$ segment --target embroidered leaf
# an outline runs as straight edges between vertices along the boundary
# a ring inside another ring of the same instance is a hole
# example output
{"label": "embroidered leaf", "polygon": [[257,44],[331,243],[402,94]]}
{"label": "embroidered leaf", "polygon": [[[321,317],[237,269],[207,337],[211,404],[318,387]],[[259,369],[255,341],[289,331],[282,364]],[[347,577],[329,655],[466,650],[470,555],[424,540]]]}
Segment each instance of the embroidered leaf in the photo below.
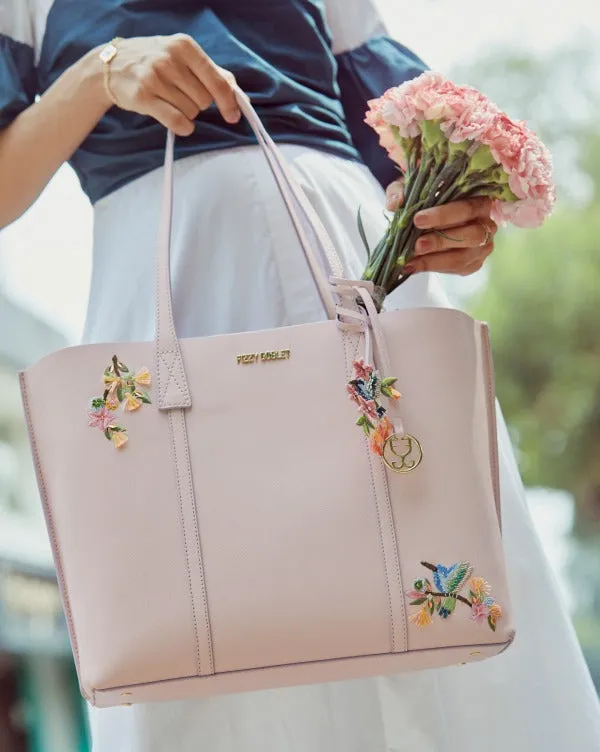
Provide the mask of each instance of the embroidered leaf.
{"label": "embroidered leaf", "polygon": [[491,629],[495,632],[496,630],[496,625],[494,621],[492,619],[490,615],[488,618],[488,623]]}
{"label": "embroidered leaf", "polygon": [[110,441],[111,440],[111,436],[108,428],[104,432],[105,437]]}
{"label": "embroidered leaf", "polygon": [[431,615],[433,615],[436,607],[433,599],[431,599],[428,605],[429,609]]}
{"label": "embroidered leaf", "polygon": [[410,602],[410,605],[419,605],[419,606],[426,602],[427,598],[425,597],[421,597],[423,598],[419,598]]}
{"label": "embroidered leaf", "polygon": [[143,391],[135,391],[134,393],[136,397],[138,397],[143,403],[147,404],[151,404],[151,400],[147,392]]}
{"label": "embroidered leaf", "polygon": [[357,214],[357,221],[359,233],[367,254],[367,262],[370,262],[371,252],[366,235],[363,224],[361,214],[361,208],[359,207]]}
{"label": "embroidered leaf", "polygon": [[395,377],[387,377],[382,380],[382,386],[387,387],[392,386],[397,382],[397,378]]}
{"label": "embroidered leaf", "polygon": [[124,398],[124,391],[122,387],[120,386],[118,386],[116,394],[117,394],[117,398],[119,402],[122,402]]}

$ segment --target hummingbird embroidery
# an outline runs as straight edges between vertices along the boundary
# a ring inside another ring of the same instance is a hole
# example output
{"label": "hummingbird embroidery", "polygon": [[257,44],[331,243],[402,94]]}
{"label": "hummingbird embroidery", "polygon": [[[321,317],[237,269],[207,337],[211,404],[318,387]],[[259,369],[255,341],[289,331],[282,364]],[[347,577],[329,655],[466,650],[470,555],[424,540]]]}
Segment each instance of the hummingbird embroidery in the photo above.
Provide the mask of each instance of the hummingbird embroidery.
{"label": "hummingbird embroidery", "polygon": [[495,631],[497,623],[502,617],[502,609],[491,595],[490,585],[482,578],[473,576],[474,568],[468,561],[460,561],[448,567],[441,564],[434,565],[427,562],[421,562],[422,566],[432,572],[433,583],[425,576],[414,581],[413,590],[408,591],[407,595],[411,600],[410,605],[419,606],[419,610],[413,613],[409,618],[412,623],[420,627],[427,626],[432,623],[434,614],[445,620],[455,612],[458,602],[470,608],[470,618],[478,623],[487,622],[491,630]]}

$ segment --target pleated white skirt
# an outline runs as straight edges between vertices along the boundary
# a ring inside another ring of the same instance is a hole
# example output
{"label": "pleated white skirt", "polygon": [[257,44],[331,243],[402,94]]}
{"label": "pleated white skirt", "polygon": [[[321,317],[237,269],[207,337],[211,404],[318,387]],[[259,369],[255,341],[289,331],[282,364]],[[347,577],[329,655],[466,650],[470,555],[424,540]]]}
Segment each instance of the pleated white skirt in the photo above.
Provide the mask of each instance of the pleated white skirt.
{"label": "pleated white skirt", "polygon": [[[499,414],[500,462],[505,544],[517,630],[515,644],[501,656],[479,664],[397,676],[279,689],[190,701],[89,710],[94,752],[438,752],[507,752],[600,751],[600,706],[574,633],[532,524],[504,421]],[[281,198],[258,146],[240,148],[194,156],[176,163],[172,264],[176,325],[181,338],[265,328],[318,320],[325,315]],[[148,340],[154,336],[154,256],[161,192],[162,170],[156,170],[115,192],[96,205],[93,274],[84,342]],[[356,212],[360,203],[368,235],[376,241],[385,228],[383,192],[366,167],[304,147],[286,146],[282,148],[341,254],[350,275],[360,276],[365,258],[356,227]],[[416,275],[387,300],[387,308],[449,305],[435,274]]]}

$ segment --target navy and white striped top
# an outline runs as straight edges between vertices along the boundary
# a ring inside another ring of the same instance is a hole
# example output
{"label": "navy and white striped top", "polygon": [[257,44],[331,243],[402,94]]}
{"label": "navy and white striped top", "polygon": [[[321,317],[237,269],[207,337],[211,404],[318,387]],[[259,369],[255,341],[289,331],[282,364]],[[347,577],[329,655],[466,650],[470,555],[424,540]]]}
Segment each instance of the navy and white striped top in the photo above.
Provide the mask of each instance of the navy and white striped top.
{"label": "navy and white striped top", "polygon": [[[383,185],[395,178],[394,167],[377,142],[377,138],[363,122],[367,100],[382,93],[384,89],[421,73],[426,66],[410,51],[389,38],[371,0],[0,0],[0,128],[6,126],[87,51],[116,37],[167,35],[183,32],[193,36],[218,65],[231,70],[254,104],[274,140],[319,148],[350,159],[363,159]],[[112,107],[72,157],[71,163],[92,202],[162,164],[165,136],[164,128],[151,118]],[[203,151],[252,143],[253,137],[244,121],[234,127],[225,123],[214,107],[199,115],[193,136],[178,141],[177,158]]]}

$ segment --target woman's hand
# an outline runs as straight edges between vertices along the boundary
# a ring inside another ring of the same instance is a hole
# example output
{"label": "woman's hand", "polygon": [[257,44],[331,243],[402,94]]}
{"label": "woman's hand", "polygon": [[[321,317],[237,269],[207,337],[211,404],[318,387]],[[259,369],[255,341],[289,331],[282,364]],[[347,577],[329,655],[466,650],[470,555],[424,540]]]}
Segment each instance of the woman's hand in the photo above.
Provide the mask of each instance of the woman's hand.
{"label": "woman's hand", "polygon": [[180,136],[190,135],[194,130],[194,121],[200,112],[215,102],[226,123],[237,123],[241,116],[234,93],[235,80],[233,74],[217,66],[194,39],[184,33],[165,37],[161,36],[124,39],[117,43],[118,53],[110,63],[110,88],[120,108],[141,114],[151,116]]}
{"label": "woman's hand", "polygon": [[[474,197],[468,199],[460,200],[419,212],[415,216],[414,222],[416,227],[425,231],[417,241],[415,247],[415,254],[403,269],[407,273],[430,271],[467,275],[478,271],[494,248],[494,238],[498,228],[490,216],[492,201],[485,197]],[[386,191],[388,210],[395,211],[404,201],[403,181],[394,181]]]}

